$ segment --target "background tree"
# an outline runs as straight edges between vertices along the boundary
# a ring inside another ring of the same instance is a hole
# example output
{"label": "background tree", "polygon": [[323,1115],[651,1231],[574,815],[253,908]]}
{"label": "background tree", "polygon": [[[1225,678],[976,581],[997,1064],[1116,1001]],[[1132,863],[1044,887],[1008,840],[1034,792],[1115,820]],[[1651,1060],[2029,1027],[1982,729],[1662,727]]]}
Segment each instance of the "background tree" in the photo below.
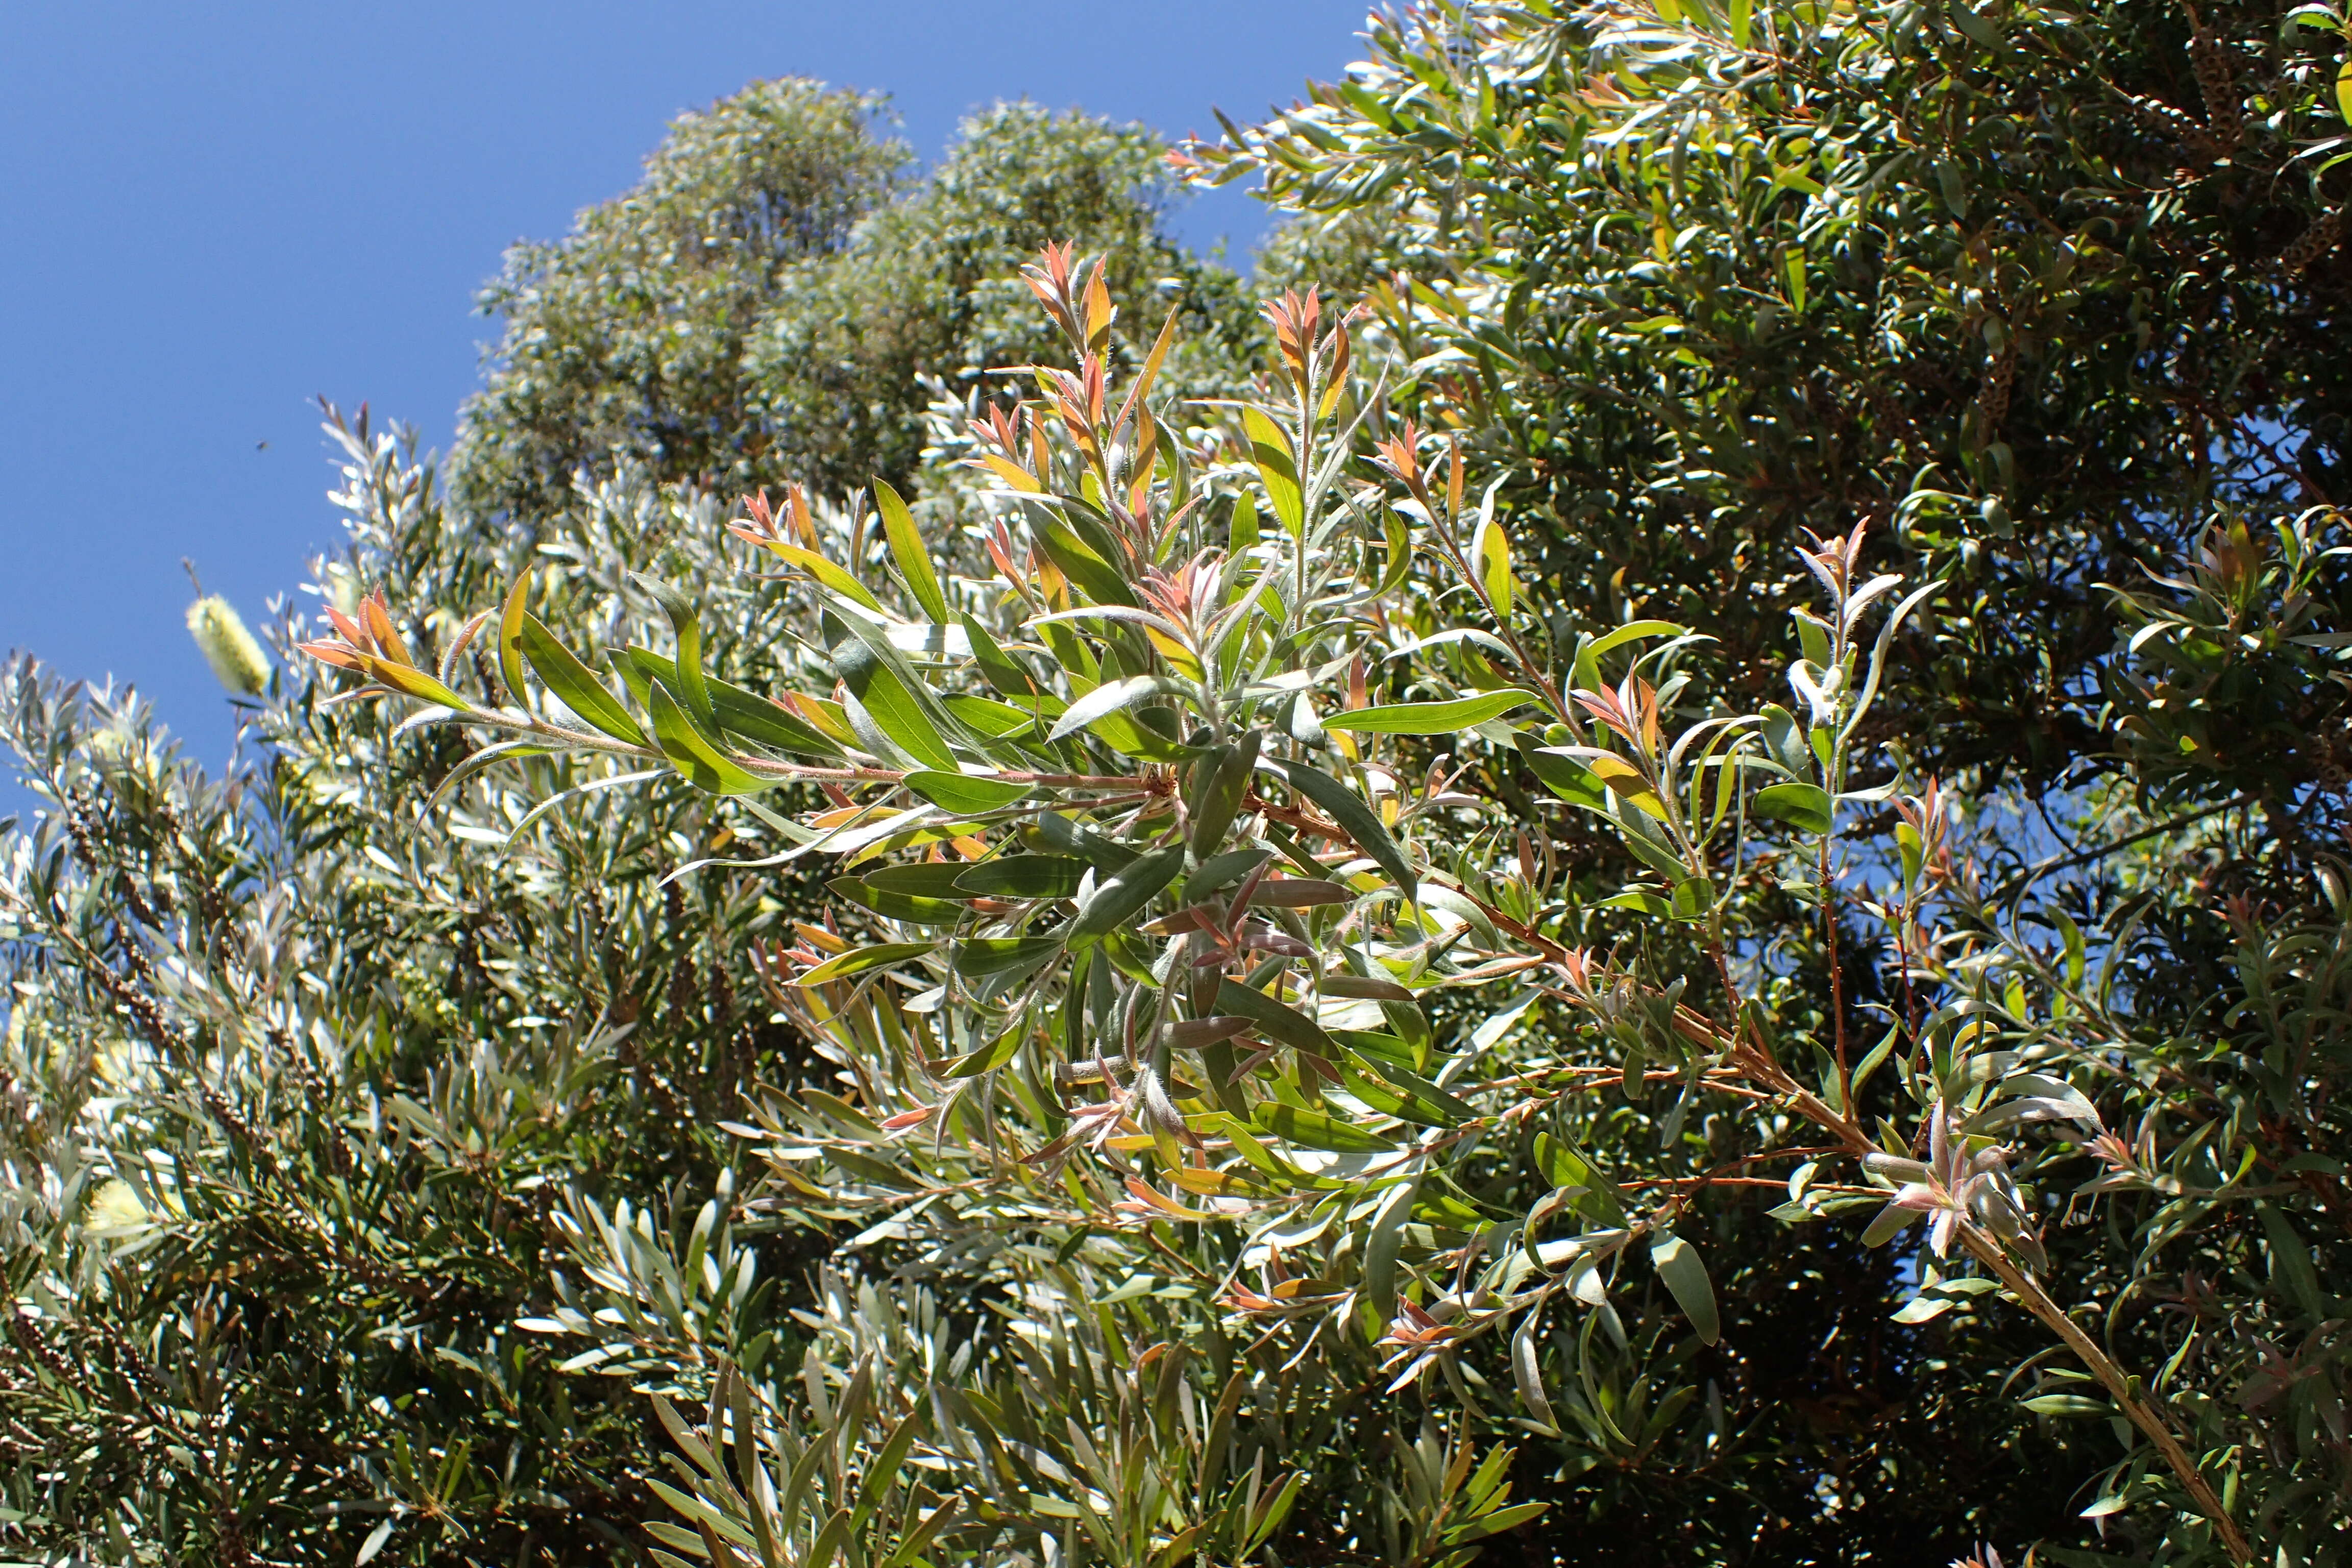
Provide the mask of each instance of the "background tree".
{"label": "background tree", "polygon": [[609,473],[616,458],[633,458],[664,479],[733,480],[746,473],[760,447],[744,417],[743,348],[793,265],[837,250],[856,223],[903,187],[909,150],[874,130],[883,100],[797,78],[760,83],[676,122],[636,189],[583,212],[571,237],[517,245],[479,303],[507,324],[484,390],[466,405],[458,449],[457,493],[468,514],[541,518],[568,506],[576,470]]}
{"label": "background tree", "polygon": [[761,474],[792,478],[831,496],[846,496],[878,476],[906,489],[915,482],[928,438],[925,412],[936,397],[969,404],[1003,395],[1021,368],[1054,353],[1018,269],[1051,242],[1108,259],[1115,297],[1129,302],[1120,342],[1130,363],[1147,348],[1167,306],[1180,308],[1183,346],[1167,370],[1171,384],[1202,396],[1224,393],[1247,374],[1264,344],[1255,312],[1230,270],[1190,253],[1164,227],[1172,191],[1161,140],[1145,129],[1013,102],[970,120],[929,182],[866,223],[840,254],[794,272],[745,350],[745,373],[754,386],[744,416],[774,441]]}
{"label": "background tree", "polygon": [[[541,490],[443,506],[429,466],[373,431],[349,431],[353,552],[316,574],[367,675],[477,710],[471,734],[288,668],[255,707],[256,761],[222,786],[169,761],[136,712],[14,672],[4,727],[55,815],[8,841],[7,1387],[11,1539],[109,1561],[375,1553],[392,1560],[898,1560],[1321,1563],[1913,1561],[1984,1539],[2070,1563],[2269,1559],[2334,1562],[2341,1529],[2344,876],[2333,854],[2347,603],[2329,471],[2341,18],[2320,8],[1658,6],[1419,6],[1376,25],[1360,73],[1202,163],[1263,171],[1311,220],[1276,243],[1269,269],[1372,286],[1341,369],[1332,306],[1286,302],[1256,385],[1230,313],[1179,315],[1201,347],[1134,406],[1048,377],[1040,448],[992,368],[1019,354],[1127,385],[1153,362],[1142,143],[1085,121],[1004,110],[965,145],[1008,195],[921,193],[772,276],[772,296],[928,325],[863,346],[752,310],[710,406],[750,458],[697,466],[552,418]],[[1004,308],[1004,280],[889,282],[967,227],[1013,242],[1065,139],[1107,180],[1116,319],[1065,259],[1042,279],[1063,345]],[[1288,887],[1254,924],[1196,852],[1127,910],[1096,901],[1206,790],[1245,729],[1269,763],[1223,827]],[[1229,1063],[1136,1010],[1206,916],[1254,1020]],[[803,403],[916,465],[908,512],[842,505],[864,446],[760,468]],[[636,726],[602,752],[483,753],[519,695],[541,721]],[[930,813],[856,846],[821,898],[787,854],[874,807]],[[646,384],[552,357],[595,406],[642,406]],[[822,479],[746,516],[696,481]],[[950,762],[1079,782],[908,777],[933,738]],[[1178,401],[1227,364],[1261,416]],[[1194,646],[1230,610],[1250,679]],[[548,635],[502,658],[508,594]],[[734,796],[715,762],[802,785]],[[1891,618],[1878,565],[1931,594]],[[1045,997],[1045,1030],[978,1028]],[[631,317],[685,331],[698,294]],[[988,806],[1070,816],[1012,833]]]}
{"label": "background tree", "polygon": [[[701,1379],[673,1342],[588,1376],[530,1331],[646,1218],[683,1238],[709,1203],[751,1294],[711,1302],[736,1352],[809,1299],[799,1258],[823,1237],[753,1239],[775,1226],[727,1205],[737,1143],[720,1130],[753,1079],[797,1082],[807,1045],[780,1020],[751,948],[818,909],[815,887],[788,873],[666,879],[761,825],[717,821],[676,785],[588,790],[574,764],[436,796],[469,753],[455,734],[397,734],[377,709],[335,704],[308,661],[255,673],[236,653],[250,749],[229,781],[205,779],[128,697],[62,687],[27,661],[10,668],[0,728],[47,816],[14,826],[0,925],[8,973],[5,1232],[14,1316],[0,1355],[10,1410],[0,1536],[23,1551],[229,1562],[307,1556],[597,1562],[640,1548],[659,1455],[638,1386]],[[739,582],[707,481],[757,462],[760,397],[817,406],[772,354],[755,386],[740,361],[746,334],[779,324],[786,289],[866,289],[857,310],[890,308],[854,222],[902,188],[903,149],[873,134],[874,100],[768,82],[680,122],[636,192],[589,213],[571,240],[518,250],[490,296],[513,326],[490,387],[468,406],[454,495],[408,436],[335,416],[349,547],[314,565],[312,601],[354,614],[370,590],[409,603],[467,604],[543,559],[533,610],[556,634],[593,647],[652,641],[662,612],[629,584],[644,570],[696,595],[713,676],[767,685],[761,652],[792,638],[782,590]],[[1066,221],[1131,259],[1131,279],[1204,327],[1179,364],[1213,375],[1231,275],[1189,258],[1159,234],[1160,148],[1139,133],[1015,105],[973,124],[970,142],[893,221],[905,247],[919,230],[962,258],[898,301],[961,328],[923,337],[957,366],[1029,353],[1000,295],[1031,235]],[[898,443],[945,388],[903,355],[861,371],[877,406],[861,440]],[[419,657],[475,666],[459,620],[439,616],[407,630]],[[304,621],[291,613],[266,631],[279,658]],[[560,796],[587,810],[531,815]]]}
{"label": "background tree", "polygon": [[[1374,28],[1356,75],[1226,146],[1193,150],[1213,179],[1262,173],[1271,195],[1327,232],[1378,236],[1383,263],[1409,279],[1380,301],[1416,373],[1399,401],[1465,429],[1564,606],[1633,594],[1717,635],[1756,691],[1779,680],[1759,651],[1805,584],[1786,547],[1865,521],[1954,589],[1917,626],[1882,723],[1918,713],[1942,766],[2013,770],[2040,785],[2070,778],[2109,748],[2101,713],[2120,615],[2109,591],[2179,558],[2219,507],[2294,510],[2338,499],[2348,391],[2324,322],[2342,311],[2340,32],[2326,6],[2268,5],[1942,7],[1896,3],[1822,12],[1706,4],[1580,7],[1539,2],[1497,11],[1431,4]],[[2312,710],[2265,733],[2305,783],[2341,775],[2339,718]]]}
{"label": "background tree", "polygon": [[[1947,585],[1908,625],[1870,726],[1996,813],[2005,915],[2109,953],[2144,1041],[2200,1039],[2265,1082],[2255,1058],[2307,1062],[2296,1021],[2223,1047],[2288,950],[2335,942],[2346,690],[2324,621],[2339,604],[2343,370],[2327,332],[2348,283],[2341,246],[2344,17],[2324,6],[1734,6],[1422,5],[1373,26],[1367,63],[1282,117],[1192,153],[1213,179],[1251,173],[1347,253],[1372,236],[1382,322],[1412,370],[1392,395],[1469,443],[1559,616],[1665,614],[1718,639],[1696,658],[1729,688],[1761,694],[1782,685],[1779,616],[1814,591],[1790,546],[1866,524],[1877,562]],[[1670,1535],[1735,1519],[1760,1553],[1782,1529],[1834,1555],[1890,1551],[1945,1506],[1983,1531],[2060,1518],[2092,1452],[2049,1420],[1950,1441],[1951,1397],[2026,1345],[1885,1326],[1871,1300],[1895,1280],[1834,1237],[1740,1232],[1730,1311],[1773,1321],[1793,1297],[1811,1331],[1727,1336],[1743,1363],[1714,1370],[1781,1416],[1731,1468],[1648,1465],[1614,1500]],[[2210,1395],[2274,1411],[2279,1367],[2314,1370],[2326,1291],[2222,1304],[2199,1294],[2245,1254],[2303,1245],[2242,1202],[2228,1240],[2165,1251],[2161,1204],[2105,1237],[2059,1232],[2112,1329],[2155,1359],[2212,1353],[2168,1336],[2168,1296],[2244,1324]],[[1849,923],[1780,950],[1821,1034],[1875,1038],[1872,1012],[1910,990],[1899,946],[1837,994],[1825,937],[1859,942]],[[2236,1148],[2269,1181],[2342,1202],[2312,1159],[2319,1129],[2293,1116]],[[2210,1105],[2179,1125],[2189,1142],[2236,1123]],[[2126,1233],[2152,1247],[2128,1263],[2109,1249]],[[1913,1477],[1968,1475],[1926,1498]]]}
{"label": "background tree", "polygon": [[1223,386],[1255,348],[1255,328],[1227,269],[1192,257],[1164,229],[1171,188],[1161,141],[1142,128],[1011,103],[970,120],[930,176],[911,178],[905,144],[875,134],[882,100],[788,79],[758,84],[677,122],[635,191],[587,211],[566,240],[517,246],[481,303],[506,322],[485,390],[467,403],[453,466],[455,500],[468,517],[543,518],[571,504],[574,475],[608,476],[628,459],[662,483],[688,481],[727,494],[793,479],[843,496],[878,474],[906,487],[920,464],[926,408],[935,395],[973,396],[986,371],[1021,365],[1043,346],[1014,295],[1018,266],[1049,240],[1067,240],[1114,258],[1123,297],[1182,302],[1191,336],[1178,373],[1202,390]]}

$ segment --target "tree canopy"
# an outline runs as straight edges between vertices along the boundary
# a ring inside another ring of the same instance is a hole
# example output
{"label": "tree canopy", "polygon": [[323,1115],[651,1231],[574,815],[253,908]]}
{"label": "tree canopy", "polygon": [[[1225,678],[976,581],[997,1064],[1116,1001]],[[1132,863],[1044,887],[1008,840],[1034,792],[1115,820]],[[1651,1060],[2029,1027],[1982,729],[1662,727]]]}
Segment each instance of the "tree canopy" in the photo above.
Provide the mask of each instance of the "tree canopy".
{"label": "tree canopy", "polygon": [[794,479],[842,496],[878,475],[907,485],[920,463],[925,408],[936,395],[970,395],[990,373],[1020,366],[1043,345],[1011,291],[1018,266],[1047,242],[1064,241],[1114,258],[1122,295],[1183,301],[1201,385],[1223,384],[1257,346],[1233,275],[1184,251],[1162,226],[1171,191],[1162,142],[1142,129],[1009,102],[969,120],[934,172],[915,178],[906,144],[877,133],[881,99],[784,78],[679,119],[635,190],[586,212],[563,241],[518,245],[480,303],[506,324],[484,391],[467,403],[454,464],[454,498],[468,514],[540,518],[572,505],[574,479],[634,460],[659,482],[691,482],[722,495]]}
{"label": "tree canopy", "polygon": [[[0,1218],[15,1315],[0,1352],[0,1542],[46,1561],[1121,1564],[2340,1562],[2344,1518],[2346,953],[2344,390],[2334,360],[2352,24],[2321,5],[1423,4],[1370,21],[1364,62],[1289,110],[1166,162],[1144,132],[1013,104],[980,116],[921,180],[861,97],[772,82],[679,122],[639,189],[510,262],[488,297],[509,328],[443,486],[411,442],[339,416],[351,542],[267,632],[267,680],[224,605],[191,616],[250,715],[248,760],[217,782],[180,760],[134,701],[10,668],[0,727],[47,813],[5,840]],[[1256,178],[1289,217],[1246,286],[1166,237],[1169,167],[1192,179]]]}

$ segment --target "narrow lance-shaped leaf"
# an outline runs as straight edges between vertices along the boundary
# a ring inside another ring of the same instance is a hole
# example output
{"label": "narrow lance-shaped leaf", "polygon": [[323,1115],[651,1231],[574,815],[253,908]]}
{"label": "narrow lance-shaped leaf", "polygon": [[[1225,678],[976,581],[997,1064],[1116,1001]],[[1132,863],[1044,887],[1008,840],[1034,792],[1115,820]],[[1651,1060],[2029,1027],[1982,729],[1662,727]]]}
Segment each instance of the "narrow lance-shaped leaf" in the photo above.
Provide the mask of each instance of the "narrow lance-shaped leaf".
{"label": "narrow lance-shaped leaf", "polygon": [[879,944],[838,954],[814,966],[796,977],[795,984],[812,986],[853,976],[922,956],[933,951],[935,943],[927,942]]}
{"label": "narrow lance-shaped leaf", "polygon": [[906,502],[890,484],[877,478],[872,487],[889,547],[901,576],[913,597],[934,625],[946,625],[950,619],[945,596],[917,525]]}
{"label": "narrow lance-shaped leaf", "polygon": [[890,742],[926,767],[951,774],[960,771],[953,754],[916,696],[874,646],[844,623],[836,623],[843,634],[833,645],[832,657],[837,674]]}
{"label": "narrow lance-shaped leaf", "polygon": [[519,643],[523,655],[547,689],[577,716],[608,736],[642,748],[650,744],[643,730],[591,671],[534,616],[526,612],[521,616]]}
{"label": "narrow lance-shaped leaf", "polygon": [[720,795],[751,794],[773,785],[749,773],[726,755],[661,682],[651,683],[648,710],[661,751],[698,787]]}
{"label": "narrow lance-shaped leaf", "polygon": [[1297,467],[1289,438],[1268,415],[1255,406],[1244,410],[1243,421],[1255,463],[1278,521],[1296,539],[1304,526],[1304,504]]}
{"label": "narrow lance-shaped leaf", "polygon": [[1482,509],[1481,520],[1474,537],[1471,563],[1495,615],[1499,618],[1507,617],[1512,608],[1515,586],[1512,572],[1511,553],[1507,532],[1493,512],[1494,491],[1490,488]]}
{"label": "narrow lance-shaped leaf", "polygon": [[525,700],[524,668],[520,640],[530,574],[527,566],[515,579],[502,607],[498,641],[500,674],[507,689],[507,701],[520,706]]}
{"label": "narrow lance-shaped leaf", "polygon": [[1321,721],[1324,729],[1362,733],[1420,735],[1448,733],[1478,726],[1538,700],[1534,692],[1514,689],[1448,700],[1369,707],[1328,716]]}
{"label": "narrow lance-shaped leaf", "polygon": [[1260,766],[1289,783],[1292,787],[1330,816],[1334,823],[1373,861],[1409,899],[1415,896],[1419,886],[1416,875],[1391,835],[1365,801],[1335,779],[1307,763],[1266,760]]}
{"label": "narrow lance-shaped leaf", "polygon": [[1670,1235],[1657,1237],[1651,1246],[1651,1258],[1661,1278],[1705,1345],[1717,1344],[1720,1332],[1719,1317],[1714,1292],[1706,1267],[1696,1249],[1682,1238]]}
{"label": "narrow lance-shaped leaf", "polygon": [[1065,738],[1119,710],[1165,692],[1182,689],[1180,684],[1162,676],[1137,676],[1100,685],[1074,700],[1047,734],[1049,742]]}
{"label": "narrow lance-shaped leaf", "polygon": [[1075,942],[1097,940],[1131,922],[1181,868],[1186,848],[1180,842],[1140,856],[1097,886],[1078,912],[1069,929],[1069,939]]}
{"label": "narrow lance-shaped leaf", "polygon": [[975,896],[1016,899],[1064,898],[1075,895],[1080,884],[1087,862],[1075,858],[1047,855],[1005,856],[963,868],[954,883],[960,891]]}
{"label": "narrow lance-shaped leaf", "polygon": [[925,800],[960,816],[972,816],[1009,806],[1033,793],[1029,784],[977,774],[926,770],[909,773],[903,781],[908,789]]}
{"label": "narrow lance-shaped leaf", "polygon": [[1380,1321],[1385,1323],[1396,1314],[1399,1257],[1404,1227],[1420,1188],[1417,1177],[1391,1189],[1374,1213],[1365,1244],[1363,1283],[1365,1301]]}
{"label": "narrow lance-shaped leaf", "polygon": [[677,649],[673,664],[675,679],[667,684],[705,729],[715,729],[718,722],[703,672],[700,621],[692,601],[673,585],[642,574],[632,574],[632,581],[661,606],[673,629]]}
{"label": "narrow lance-shaped leaf", "polygon": [[1393,1140],[1328,1114],[1269,1101],[1259,1102],[1253,1114],[1257,1126],[1294,1143],[1340,1153],[1386,1152],[1398,1148]]}

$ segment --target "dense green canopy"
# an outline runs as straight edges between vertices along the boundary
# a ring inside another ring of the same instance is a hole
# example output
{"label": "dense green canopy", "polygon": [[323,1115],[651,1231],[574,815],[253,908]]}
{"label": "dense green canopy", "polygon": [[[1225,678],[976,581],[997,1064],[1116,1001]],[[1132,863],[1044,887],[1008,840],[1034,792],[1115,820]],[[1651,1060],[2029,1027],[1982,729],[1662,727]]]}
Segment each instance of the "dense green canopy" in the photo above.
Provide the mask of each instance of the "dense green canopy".
{"label": "dense green canopy", "polygon": [[[1364,64],[1270,121],[1181,152],[1192,178],[1257,178],[1289,216],[1258,265],[1275,305],[1168,237],[1166,151],[1141,131],[1013,104],[978,117],[924,176],[860,96],[768,82],[679,121],[640,186],[509,263],[484,299],[508,329],[450,468],[341,420],[351,544],[278,626],[244,767],[207,780],[132,705],[10,667],[0,730],[50,812],[0,839],[0,1239],[15,1313],[0,1362],[0,1555],[100,1561],[1116,1564],[1937,1563],[1979,1551],[2067,1565],[2343,1561],[2351,875],[2344,852],[2352,394],[2337,366],[2352,26],[2323,5],[1424,2],[1370,22]],[[211,608],[191,620],[244,689],[253,664]]]}

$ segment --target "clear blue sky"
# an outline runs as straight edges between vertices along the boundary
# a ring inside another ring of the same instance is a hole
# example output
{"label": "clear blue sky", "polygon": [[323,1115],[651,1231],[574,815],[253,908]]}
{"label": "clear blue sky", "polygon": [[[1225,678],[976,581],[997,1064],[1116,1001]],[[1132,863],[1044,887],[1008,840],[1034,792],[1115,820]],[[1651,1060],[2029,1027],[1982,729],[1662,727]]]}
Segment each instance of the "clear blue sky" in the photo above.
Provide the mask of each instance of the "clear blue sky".
{"label": "clear blue sky", "polygon": [[[1356,58],[1364,0],[1029,1],[1003,6],[934,0],[685,0],[672,5],[423,0],[404,5],[24,0],[0,6],[0,635],[71,676],[133,680],[206,763],[225,758],[231,727],[224,701],[185,633],[184,554],[253,622],[272,595],[292,591],[308,556],[337,537],[314,394],[414,423],[444,447],[494,325],[472,312],[472,294],[513,239],[565,233],[578,208],[626,188],[669,119],[761,77],[798,73],[892,93],[907,140],[934,158],[970,110],[1018,95],[1181,132],[1214,129],[1212,104],[1245,120]],[[1243,258],[1264,227],[1256,204],[1230,190],[1197,199],[1179,221],[1197,246],[1228,235]]]}

